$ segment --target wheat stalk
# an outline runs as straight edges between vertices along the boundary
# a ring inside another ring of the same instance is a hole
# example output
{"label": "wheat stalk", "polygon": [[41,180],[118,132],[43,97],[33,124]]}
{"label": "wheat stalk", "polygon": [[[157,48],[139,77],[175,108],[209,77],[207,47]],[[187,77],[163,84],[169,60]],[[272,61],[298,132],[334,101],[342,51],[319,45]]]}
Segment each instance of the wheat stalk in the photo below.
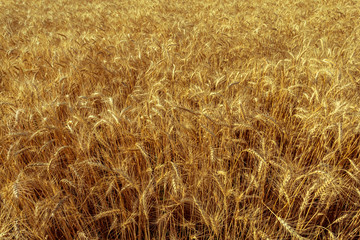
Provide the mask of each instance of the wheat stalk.
{"label": "wheat stalk", "polygon": [[211,222],[210,224],[210,218],[209,216],[203,208],[201,203],[194,197],[196,196],[193,196],[194,203],[195,203],[206,225],[206,226],[210,226]]}
{"label": "wheat stalk", "polygon": [[54,217],[57,211],[61,208],[65,201],[67,201],[69,198],[69,196],[67,196],[65,197],[60,200],[52,211],[51,214],[52,217]]}
{"label": "wheat stalk", "polygon": [[299,234],[298,234],[294,228],[290,226],[290,224],[285,220],[277,215],[267,206],[263,203],[266,208],[275,216],[278,221],[290,234],[290,235],[296,239],[303,240],[308,239],[303,237]]}

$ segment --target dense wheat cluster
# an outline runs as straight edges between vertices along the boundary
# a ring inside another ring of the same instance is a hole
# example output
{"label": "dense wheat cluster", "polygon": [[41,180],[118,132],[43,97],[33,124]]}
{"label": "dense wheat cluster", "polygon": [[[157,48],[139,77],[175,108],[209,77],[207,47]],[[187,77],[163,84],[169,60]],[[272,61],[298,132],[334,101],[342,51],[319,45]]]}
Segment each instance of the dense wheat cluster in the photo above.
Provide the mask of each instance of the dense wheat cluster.
{"label": "dense wheat cluster", "polygon": [[122,1],[40,0],[18,1],[2,0],[0,6],[0,239],[215,239],[360,239],[360,1],[274,0],[237,1],[231,0],[158,0]]}

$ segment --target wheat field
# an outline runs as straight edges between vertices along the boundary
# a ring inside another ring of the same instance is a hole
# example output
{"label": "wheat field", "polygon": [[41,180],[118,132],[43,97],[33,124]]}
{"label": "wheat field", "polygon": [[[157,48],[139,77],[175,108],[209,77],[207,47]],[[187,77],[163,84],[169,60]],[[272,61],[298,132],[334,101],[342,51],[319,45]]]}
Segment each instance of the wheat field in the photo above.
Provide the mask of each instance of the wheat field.
{"label": "wheat field", "polygon": [[151,0],[104,1],[58,0],[0,0],[0,239],[80,239],[170,239],[360,239],[360,2],[349,0],[285,0],[281,1],[269,0]]}

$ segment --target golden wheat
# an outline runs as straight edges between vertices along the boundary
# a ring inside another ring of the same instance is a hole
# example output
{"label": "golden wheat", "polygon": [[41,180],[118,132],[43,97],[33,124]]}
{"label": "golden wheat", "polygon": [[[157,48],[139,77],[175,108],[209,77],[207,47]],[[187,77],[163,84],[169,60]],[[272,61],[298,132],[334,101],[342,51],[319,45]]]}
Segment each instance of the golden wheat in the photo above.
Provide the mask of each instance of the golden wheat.
{"label": "golden wheat", "polygon": [[294,1],[247,1],[143,0],[127,2],[93,0],[89,1],[4,1],[0,2],[0,105],[0,239],[256,239],[357,239],[360,233],[359,215],[360,177],[360,145],[359,44],[360,4],[355,1],[316,0]]}

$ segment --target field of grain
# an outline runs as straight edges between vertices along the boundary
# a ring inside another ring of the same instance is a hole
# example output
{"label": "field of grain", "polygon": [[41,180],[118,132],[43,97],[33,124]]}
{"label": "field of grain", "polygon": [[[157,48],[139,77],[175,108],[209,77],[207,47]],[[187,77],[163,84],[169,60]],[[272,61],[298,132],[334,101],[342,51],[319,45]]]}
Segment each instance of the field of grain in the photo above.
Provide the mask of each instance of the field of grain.
{"label": "field of grain", "polygon": [[0,0],[0,239],[60,240],[65,239],[170,239],[360,239],[360,1],[283,0],[217,0],[141,0],[137,1],[95,0]]}

